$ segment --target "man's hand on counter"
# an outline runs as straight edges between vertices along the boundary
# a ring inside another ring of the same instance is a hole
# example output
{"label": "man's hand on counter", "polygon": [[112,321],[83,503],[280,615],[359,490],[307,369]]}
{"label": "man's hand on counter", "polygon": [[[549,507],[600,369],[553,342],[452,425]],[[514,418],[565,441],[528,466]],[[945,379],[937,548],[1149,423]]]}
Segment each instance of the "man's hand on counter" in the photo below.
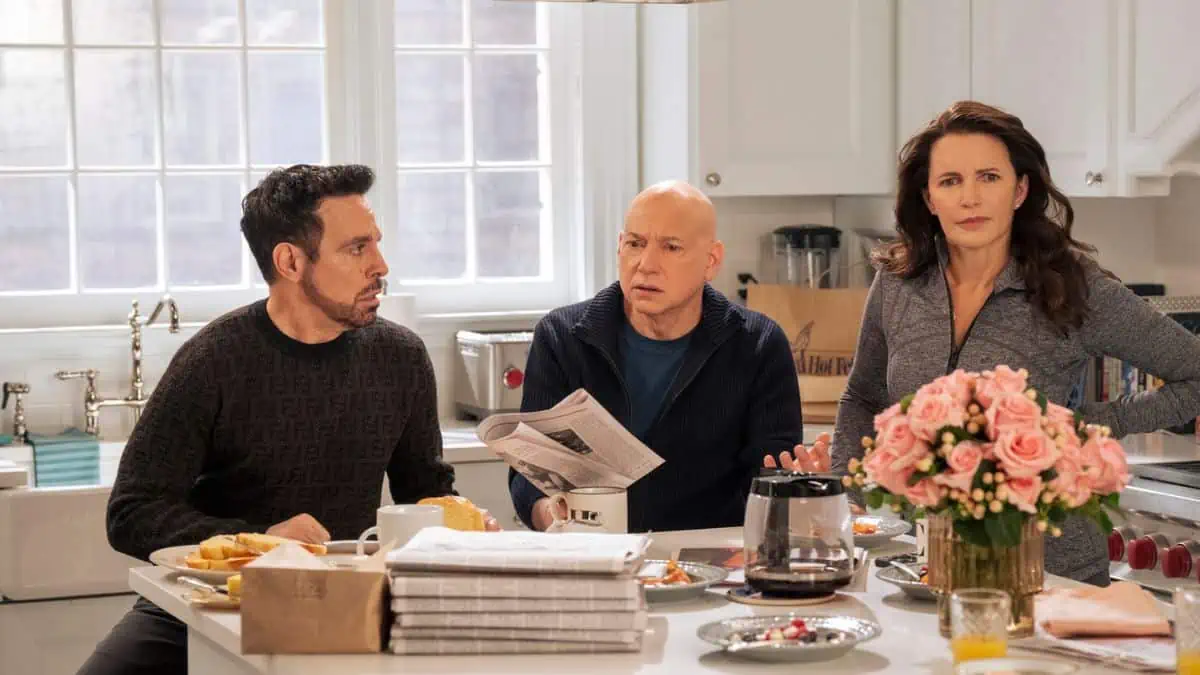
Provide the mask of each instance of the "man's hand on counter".
{"label": "man's hand on counter", "polygon": [[330,541],[330,533],[314,517],[306,513],[302,513],[269,528],[266,534],[287,538],[307,543],[322,544]]}

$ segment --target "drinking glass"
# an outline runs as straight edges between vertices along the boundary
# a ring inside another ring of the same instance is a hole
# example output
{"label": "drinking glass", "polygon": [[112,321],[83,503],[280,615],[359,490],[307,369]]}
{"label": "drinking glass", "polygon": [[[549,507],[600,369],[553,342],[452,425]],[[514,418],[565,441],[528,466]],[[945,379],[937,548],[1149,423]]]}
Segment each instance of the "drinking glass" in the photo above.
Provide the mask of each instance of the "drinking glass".
{"label": "drinking glass", "polygon": [[1174,593],[1175,626],[1174,630],[1177,654],[1177,672],[1181,675],[1200,675],[1200,589],[1192,588],[1177,588]]}
{"label": "drinking glass", "polygon": [[950,597],[951,648],[955,664],[974,659],[1005,657],[1007,649],[1007,627],[1011,611],[1009,594],[998,589],[967,588],[954,591]]}

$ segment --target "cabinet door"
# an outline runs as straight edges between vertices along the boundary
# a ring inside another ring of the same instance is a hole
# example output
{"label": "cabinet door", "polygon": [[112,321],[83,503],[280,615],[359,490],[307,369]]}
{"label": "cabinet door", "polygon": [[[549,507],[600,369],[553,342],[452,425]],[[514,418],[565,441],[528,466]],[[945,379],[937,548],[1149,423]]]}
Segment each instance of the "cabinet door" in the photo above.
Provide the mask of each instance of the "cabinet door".
{"label": "cabinet door", "polygon": [[1111,180],[1105,181],[1112,157],[1109,104],[1113,73],[1110,67],[1109,30],[1113,8],[1111,0],[972,0],[972,98],[1016,114],[1044,147],[1054,181],[1066,194],[1084,196],[1106,196]]}
{"label": "cabinet door", "polygon": [[[1130,179],[1149,178],[1150,185],[1137,186],[1135,194],[1166,194],[1172,164],[1190,161],[1194,172],[1200,164],[1200,144],[1194,144],[1200,132],[1200,41],[1196,32],[1200,24],[1200,3],[1195,0],[1121,0],[1117,34],[1118,90],[1118,139],[1123,174]],[[1154,177],[1163,177],[1156,187]]]}
{"label": "cabinet door", "polygon": [[735,0],[698,7],[694,49],[696,68],[696,156],[693,179],[712,195],[821,194],[865,194],[890,192],[894,170],[894,106],[893,85],[894,3],[875,0]]}

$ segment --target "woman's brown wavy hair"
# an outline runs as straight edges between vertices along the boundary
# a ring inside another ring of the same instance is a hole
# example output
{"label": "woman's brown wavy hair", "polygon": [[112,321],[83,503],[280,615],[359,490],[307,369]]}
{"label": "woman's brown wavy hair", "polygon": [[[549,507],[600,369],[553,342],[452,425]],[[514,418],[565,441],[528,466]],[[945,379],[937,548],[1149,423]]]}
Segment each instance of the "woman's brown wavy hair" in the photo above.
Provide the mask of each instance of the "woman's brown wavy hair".
{"label": "woman's brown wavy hair", "polygon": [[938,219],[929,211],[924,196],[929,180],[931,150],[936,141],[949,134],[987,134],[1004,142],[1018,179],[1028,177],[1028,195],[1014,214],[1011,241],[1011,253],[1022,269],[1030,300],[1062,334],[1081,326],[1087,315],[1088,286],[1084,260],[1090,260],[1096,249],[1071,237],[1074,212],[1068,199],[1052,182],[1044,149],[1017,117],[992,106],[973,101],[961,101],[952,105],[906,143],[900,153],[897,194],[894,208],[899,239],[875,251],[873,258],[883,269],[904,278],[916,278],[938,262],[936,238],[943,235]]}

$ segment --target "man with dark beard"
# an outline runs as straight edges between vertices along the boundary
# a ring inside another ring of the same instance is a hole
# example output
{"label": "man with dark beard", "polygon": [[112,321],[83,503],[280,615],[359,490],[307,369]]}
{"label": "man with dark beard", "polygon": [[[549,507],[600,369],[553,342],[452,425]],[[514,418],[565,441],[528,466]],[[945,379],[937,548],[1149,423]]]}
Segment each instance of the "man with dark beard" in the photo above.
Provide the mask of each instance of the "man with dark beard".
{"label": "man with dark beard", "polygon": [[[365,197],[375,178],[368,166],[296,166],[274,171],[244,198],[241,230],[269,287],[268,297],[211,321],[179,349],[154,391],[123,452],[107,511],[108,538],[114,549],[145,561],[157,548],[194,544],[220,533],[262,532],[314,543],[354,538],[374,523],[385,474],[395,503],[453,494],[454,469],[443,461],[434,373],[424,343],[408,329],[376,317],[383,279],[389,270],[378,245],[382,236]],[[83,673],[184,673],[187,666],[185,625],[140,597],[82,668]]]}

